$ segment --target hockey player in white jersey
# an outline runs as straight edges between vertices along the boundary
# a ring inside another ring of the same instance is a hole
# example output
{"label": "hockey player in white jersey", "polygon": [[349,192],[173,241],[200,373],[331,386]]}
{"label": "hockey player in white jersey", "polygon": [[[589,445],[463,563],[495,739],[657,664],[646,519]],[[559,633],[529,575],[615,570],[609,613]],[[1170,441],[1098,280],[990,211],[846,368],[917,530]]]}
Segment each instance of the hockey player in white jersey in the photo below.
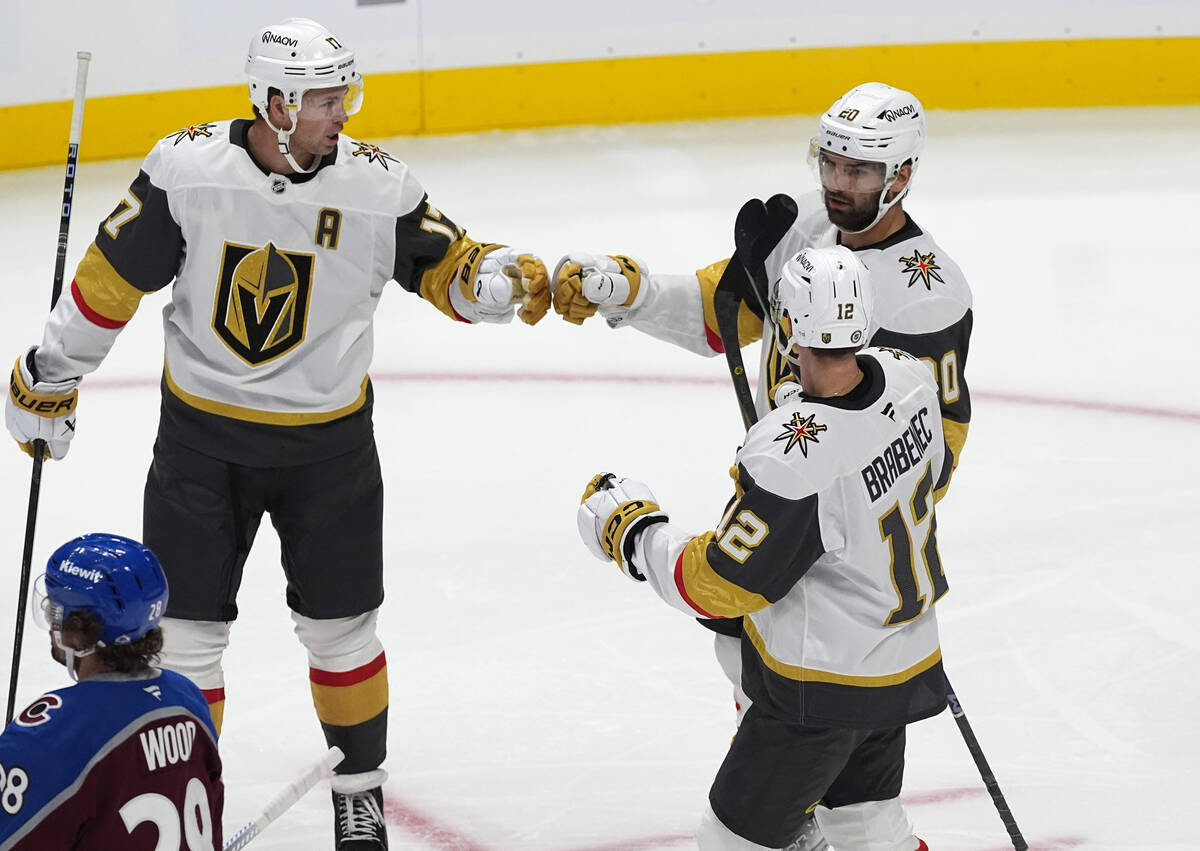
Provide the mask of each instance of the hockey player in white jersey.
{"label": "hockey player in white jersey", "polygon": [[841,246],[803,251],[786,264],[770,296],[781,356],[804,376],[803,392],[791,394],[750,429],[736,459],[736,493],[715,529],[695,536],[671,523],[646,484],[601,473],[589,482],[577,515],[580,534],[588,548],[635,580],[646,581],[666,603],[693,617],[745,619],[741,647],[745,689],[753,701],[715,778],[697,838],[702,851],[786,848],[804,832],[814,810],[821,830],[836,851],[926,851],[900,803],[907,724],[939,713],[947,703],[934,604],[948,590],[936,544],[935,493],[947,482],[952,464],[939,415],[938,389],[927,367],[896,348],[861,348],[871,328],[872,302],[865,269],[853,253]]}
{"label": "hockey player in white jersey", "polygon": [[164,313],[165,353],[160,424],[145,494],[144,539],[161,560],[172,587],[163,662],[201,685],[219,728],[224,710],[223,652],[228,643],[242,569],[265,512],[280,536],[289,607],[307,654],[312,699],[327,741],[347,754],[333,781],[337,849],[368,851],[387,847],[382,807],[388,700],[386,659],[374,625],[383,599],[382,484],[372,425],[373,314],[389,279],[427,301],[451,320],[470,322],[538,321],[551,304],[548,277],[542,261],[528,252],[473,238],[432,203],[406,164],[381,148],[346,136],[344,126],[361,105],[364,85],[353,52],[320,23],[298,17],[257,31],[250,44],[245,68],[256,118],[189,125],[157,143],[115,211],[105,220],[45,326],[41,343],[20,355],[13,370],[5,418],[10,432],[28,452],[42,440],[52,458],[64,457],[75,428],[76,386],[99,365],[145,295],[171,287]]}
{"label": "hockey player in white jersey", "polygon": [[[786,260],[806,246],[842,245],[854,250],[871,270],[876,297],[871,344],[901,348],[926,362],[938,378],[942,424],[956,465],[967,437],[972,407],[965,372],[973,319],[971,291],[959,266],[903,208],[924,153],[926,124],[924,108],[914,94],[880,83],[865,83],[842,95],[821,117],[807,155],[820,189],[793,200],[797,218],[765,259],[765,279],[774,281]],[[715,356],[725,352],[714,296],[733,259],[719,261],[689,274],[652,274],[644,261],[626,256],[575,252],[561,259],[555,271],[555,311],[577,325],[598,311],[614,328],[628,326],[701,355]],[[765,295],[751,287],[740,301],[732,334],[741,347],[761,339],[759,380],[755,404],[760,415],[775,407],[777,394],[786,395],[795,385],[791,369],[773,346]],[[715,634],[715,650],[722,669],[732,682],[739,721],[749,704],[740,682],[739,624],[734,620],[702,621]],[[816,838],[807,851],[817,851],[822,844]]]}
{"label": "hockey player in white jersey", "polygon": [[[778,278],[785,262],[804,247],[841,244],[855,251],[871,270],[877,296],[876,321],[870,343],[898,347],[929,363],[939,378],[943,421],[956,462],[966,438],[970,417],[970,398],[964,374],[973,319],[971,291],[959,266],[903,208],[924,153],[926,124],[924,108],[913,94],[881,83],[866,83],[841,96],[819,120],[817,135],[809,143],[808,159],[820,188],[795,200],[798,217],[766,258],[766,280]],[[628,326],[701,355],[716,356],[724,351],[714,308],[714,292],[730,260],[723,260],[688,274],[652,274],[645,262],[629,256],[574,252],[560,259],[555,272],[555,311],[576,325],[598,311],[615,327]],[[746,292],[737,319],[737,332],[741,346],[762,339],[757,407],[760,414],[770,409],[777,384],[792,375],[771,344],[764,293]]]}

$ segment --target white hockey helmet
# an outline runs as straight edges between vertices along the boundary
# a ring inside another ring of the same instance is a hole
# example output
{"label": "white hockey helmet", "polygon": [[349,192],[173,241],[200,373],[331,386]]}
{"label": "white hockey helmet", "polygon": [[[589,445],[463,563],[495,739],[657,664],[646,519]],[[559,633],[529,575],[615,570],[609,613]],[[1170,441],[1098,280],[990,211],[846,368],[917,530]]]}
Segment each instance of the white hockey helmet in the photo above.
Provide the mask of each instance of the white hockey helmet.
{"label": "white hockey helmet", "polygon": [[[349,116],[360,110],[363,94],[363,82],[357,69],[354,53],[345,47],[327,28],[312,20],[304,18],[289,18],[283,22],[260,29],[250,41],[245,68],[248,80],[249,98],[261,115],[278,135],[280,151],[297,171],[312,171],[300,168],[291,157],[288,141],[301,108],[304,94],[307,90],[347,86],[342,105]],[[286,131],[272,125],[268,116],[271,89],[279,90],[292,118],[291,127]]]}
{"label": "white hockey helmet", "polygon": [[823,349],[852,348],[865,345],[868,340],[873,311],[873,302],[868,271],[857,255],[845,246],[838,245],[824,248],[806,248],[789,260],[772,288],[770,310],[777,331],[776,346],[785,357],[793,357],[795,346]]}
{"label": "white hockey helmet", "polygon": [[[838,99],[820,118],[817,135],[811,140],[808,159],[819,184],[824,187],[821,170],[822,152],[861,161],[883,164],[883,182],[879,197],[879,211],[874,221],[860,232],[874,226],[891,207],[906,194],[921,160],[926,134],[925,112],[921,103],[913,94],[879,82],[869,82],[856,87]],[[912,163],[909,181],[904,191],[888,202],[885,198],[906,162]]]}

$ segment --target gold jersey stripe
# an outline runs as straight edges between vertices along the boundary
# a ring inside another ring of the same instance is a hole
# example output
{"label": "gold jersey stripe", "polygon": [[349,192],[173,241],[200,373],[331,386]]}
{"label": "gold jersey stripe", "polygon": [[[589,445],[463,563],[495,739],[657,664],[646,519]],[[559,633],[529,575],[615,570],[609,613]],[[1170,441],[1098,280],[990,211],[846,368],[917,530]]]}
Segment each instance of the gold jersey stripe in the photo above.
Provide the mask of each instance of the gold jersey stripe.
{"label": "gold jersey stripe", "polygon": [[943,417],[942,422],[946,443],[953,456],[951,474],[945,485],[935,491],[934,496],[935,502],[940,501],[945,495],[953,478],[954,468],[956,468],[966,441],[970,423],[960,423]]}
{"label": "gold jersey stripe", "polygon": [[220,735],[222,729],[225,704],[225,700],[222,699],[215,702],[208,704],[210,713],[218,736]]}
{"label": "gold jersey stripe", "polygon": [[[731,261],[731,257],[697,270],[696,274],[700,282],[701,293],[705,324],[710,333],[710,338],[720,339],[715,316],[714,295],[716,287],[727,266]],[[738,313],[738,338],[742,347],[760,339],[763,331],[763,320],[754,314],[743,301]],[[753,294],[748,294],[748,298],[753,298]]]}
{"label": "gold jersey stripe", "polygon": [[365,402],[369,378],[364,377],[358,397],[350,404],[332,411],[295,413],[264,411],[211,400],[186,392],[175,383],[168,368],[164,364],[164,376],[168,388],[173,395],[189,406],[208,413],[248,422],[272,425],[295,426],[309,425],[329,422],[348,415],[362,407]]}
{"label": "gold jersey stripe", "polygon": [[707,549],[715,537],[715,533],[710,531],[691,540],[680,555],[676,570],[676,582],[679,590],[689,603],[711,616],[720,617],[736,617],[765,608],[769,603],[764,597],[741,587],[719,575],[708,562]]}
{"label": "gold jersey stripe", "polygon": [[873,688],[897,685],[907,682],[935,665],[941,661],[940,646],[931,654],[903,671],[885,675],[853,675],[841,674],[785,663],[772,656],[766,648],[765,642],[749,617],[743,621],[745,633],[767,667],[776,673],[788,679],[805,682],[817,682]]}
{"label": "gold jersey stripe", "polygon": [[133,317],[145,293],[126,281],[112,266],[94,242],[88,248],[76,271],[75,284],[88,308],[103,317],[115,322],[126,323]]}
{"label": "gold jersey stripe", "polygon": [[[474,260],[476,266],[483,256],[470,257],[473,249],[485,247],[490,244],[481,243],[469,238],[464,233],[462,237],[451,244],[443,258],[436,264],[426,269],[422,275],[419,288],[420,295],[436,307],[439,311],[453,319],[461,319],[450,303],[449,287],[457,285],[457,280],[464,268]],[[467,274],[474,275],[474,267],[468,266]]]}
{"label": "gold jersey stripe", "polygon": [[970,423],[962,423],[942,417],[942,423],[946,441],[954,456],[956,465],[966,441]]}
{"label": "gold jersey stripe", "polygon": [[365,680],[350,686],[337,686],[323,685],[310,681],[314,704],[320,721],[328,725],[346,727],[361,724],[374,718],[387,708],[389,698],[386,665],[376,673]]}

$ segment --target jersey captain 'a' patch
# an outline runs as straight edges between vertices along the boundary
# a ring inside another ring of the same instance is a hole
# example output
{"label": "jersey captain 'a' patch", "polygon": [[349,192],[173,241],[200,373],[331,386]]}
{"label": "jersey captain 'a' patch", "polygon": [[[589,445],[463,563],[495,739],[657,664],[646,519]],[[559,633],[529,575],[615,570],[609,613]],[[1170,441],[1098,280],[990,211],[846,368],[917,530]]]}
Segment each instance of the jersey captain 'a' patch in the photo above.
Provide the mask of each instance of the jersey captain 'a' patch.
{"label": "jersey captain 'a' patch", "polygon": [[166,138],[174,138],[174,145],[178,145],[182,141],[186,139],[192,141],[199,137],[212,137],[211,128],[216,125],[212,123],[205,123],[207,124],[192,125],[170,134]]}
{"label": "jersey captain 'a' patch", "polygon": [[914,249],[913,256],[899,258],[900,263],[904,265],[902,272],[910,275],[907,286],[911,287],[918,282],[922,283],[927,290],[932,290],[931,282],[935,280],[944,284],[944,280],[938,273],[940,269],[936,262],[934,251],[924,255],[918,250]]}
{"label": "jersey captain 'a' patch", "polygon": [[281,250],[269,243],[264,247],[245,246],[226,242],[224,247],[212,325],[219,338],[241,359],[254,366],[268,362],[290,351],[304,340],[315,255]]}
{"label": "jersey captain 'a' patch", "polygon": [[386,170],[390,170],[388,163],[400,161],[375,145],[360,142],[356,142],[356,149],[352,152],[352,156],[361,156],[366,157],[368,162],[377,162]]}
{"label": "jersey captain 'a' patch", "polygon": [[783,425],[783,432],[774,439],[775,442],[786,441],[784,448],[784,454],[788,453],[794,447],[798,446],[805,458],[807,456],[807,442],[820,443],[817,435],[821,432],[828,430],[826,425],[813,422],[815,415],[811,414],[805,417],[799,412],[794,412],[790,421]]}

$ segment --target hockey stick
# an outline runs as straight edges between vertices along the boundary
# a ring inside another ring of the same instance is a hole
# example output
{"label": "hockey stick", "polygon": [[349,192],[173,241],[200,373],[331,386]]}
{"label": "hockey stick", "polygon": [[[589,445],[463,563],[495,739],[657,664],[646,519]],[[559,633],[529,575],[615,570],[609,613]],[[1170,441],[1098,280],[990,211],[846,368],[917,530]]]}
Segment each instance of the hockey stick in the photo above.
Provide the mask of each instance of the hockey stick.
{"label": "hockey stick", "polygon": [[[33,440],[33,460],[22,561],[6,717],[6,723],[11,722],[14,712],[27,600],[43,463],[46,446],[44,440]],[[91,52],[81,51],[77,53],[77,73],[69,140],[57,252],[52,291],[51,310],[61,294],[67,247],[77,160],[82,128],[87,74],[91,56]]]}
{"label": "hockey stick", "polygon": [[945,680],[947,692],[947,703],[989,793],[1016,851],[1027,851],[1028,845],[1021,832],[1002,792],[952,686],[947,676]]}
{"label": "hockey stick", "polygon": [[320,781],[331,770],[345,758],[340,748],[335,746],[330,748],[322,758],[308,768],[306,772],[279,793],[266,805],[257,818],[247,824],[223,845],[222,851],[238,851],[243,848],[263,831],[271,823],[296,803]]}
{"label": "hockey stick", "polygon": [[[757,412],[741,360],[736,323],[738,309],[744,298],[747,285],[754,293],[765,320],[768,316],[766,301],[770,295],[764,262],[798,216],[795,205],[789,196],[775,195],[766,204],[756,199],[747,202],[739,212],[735,226],[735,261],[741,261],[741,274],[723,274],[714,296],[714,308],[743,419],[748,430],[757,420]],[[1017,851],[1027,851],[1028,847],[951,684],[944,673],[947,696],[947,704],[1014,846]]]}
{"label": "hockey stick", "polygon": [[768,318],[766,303],[769,286],[764,263],[776,246],[791,227],[797,216],[795,204],[787,195],[774,195],[767,203],[757,199],[748,200],[739,211],[734,226],[735,250],[714,291],[714,314],[744,425],[747,430],[757,421],[757,411],[744,367],[738,330],[738,313],[748,290],[752,291],[765,322]]}

